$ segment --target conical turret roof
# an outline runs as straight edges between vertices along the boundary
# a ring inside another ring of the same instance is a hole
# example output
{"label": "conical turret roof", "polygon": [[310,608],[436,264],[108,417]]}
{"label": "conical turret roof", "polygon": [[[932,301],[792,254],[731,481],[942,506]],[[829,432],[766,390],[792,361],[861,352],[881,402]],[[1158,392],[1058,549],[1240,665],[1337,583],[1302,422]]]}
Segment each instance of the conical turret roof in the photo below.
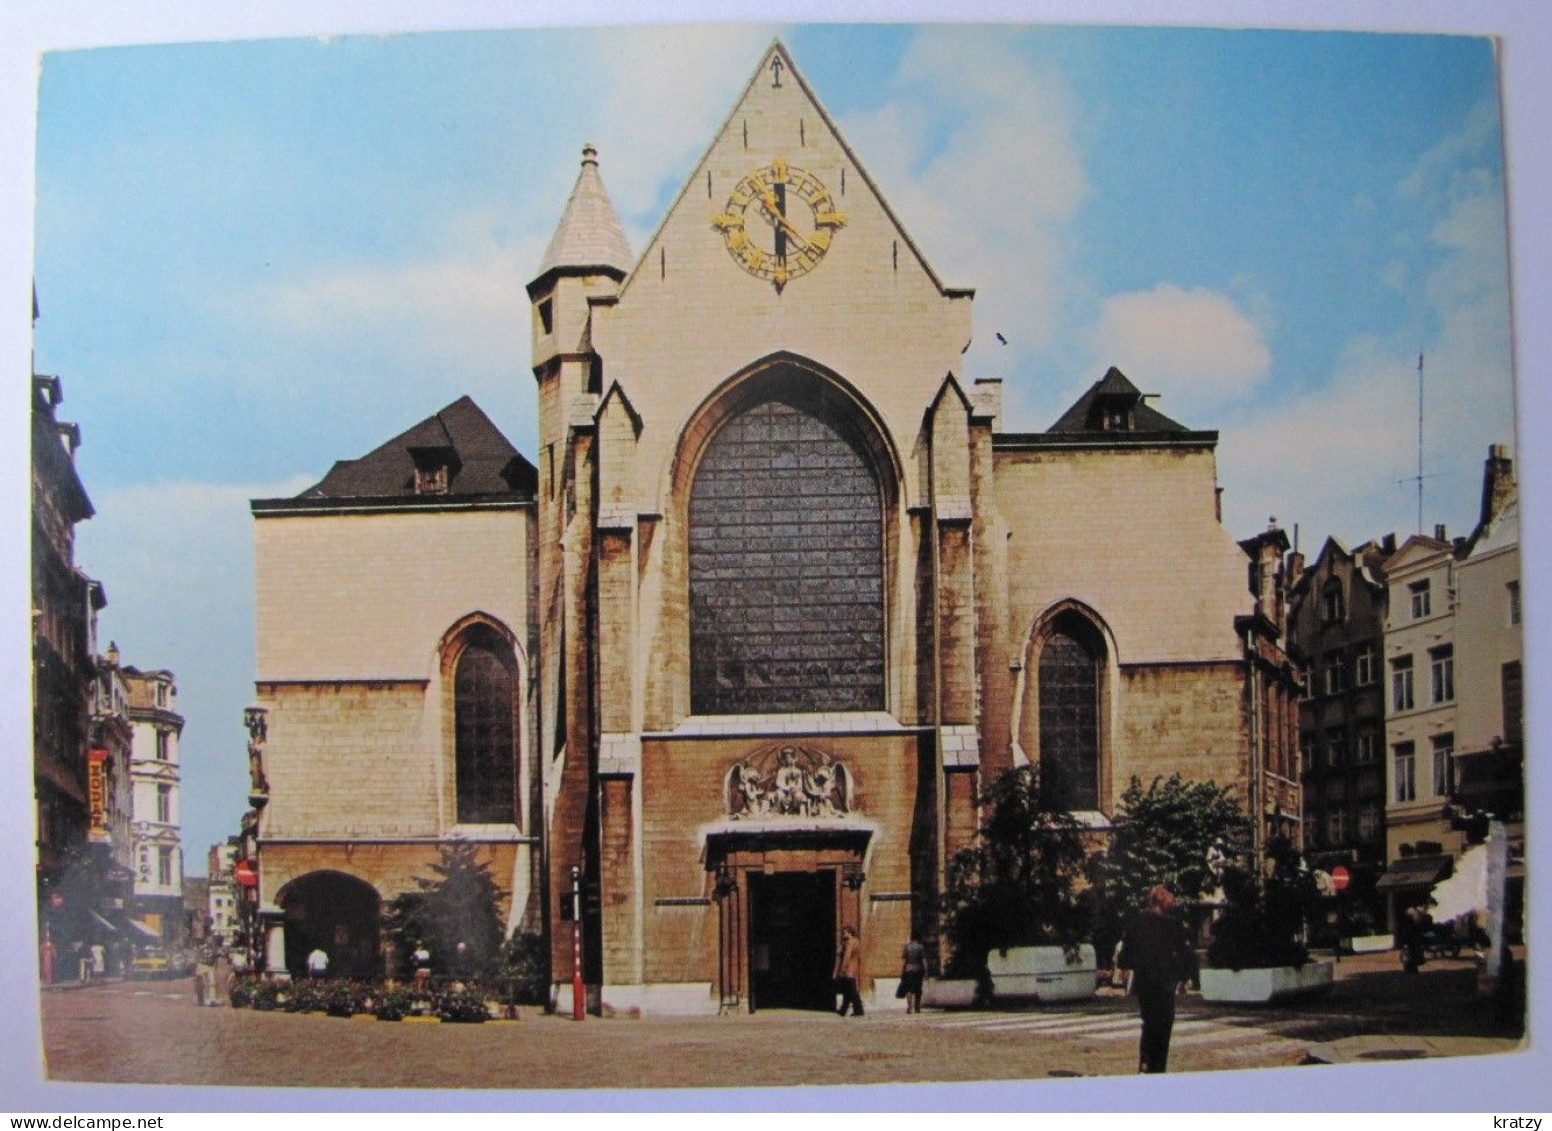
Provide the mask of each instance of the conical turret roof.
{"label": "conical turret roof", "polygon": [[633,265],[634,259],[624,232],[599,174],[596,148],[589,144],[582,149],[581,169],[559,225],[541,262],[537,275],[541,277],[553,270],[604,269],[623,278]]}

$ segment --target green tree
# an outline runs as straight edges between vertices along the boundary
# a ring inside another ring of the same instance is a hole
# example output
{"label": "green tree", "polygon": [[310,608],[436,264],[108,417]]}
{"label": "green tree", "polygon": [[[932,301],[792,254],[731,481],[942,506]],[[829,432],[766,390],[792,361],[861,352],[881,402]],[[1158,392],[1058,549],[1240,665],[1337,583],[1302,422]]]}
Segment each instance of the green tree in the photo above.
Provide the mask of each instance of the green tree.
{"label": "green tree", "polygon": [[1095,938],[1103,956],[1108,954],[1130,918],[1145,908],[1149,891],[1156,885],[1165,885],[1181,900],[1195,900],[1212,893],[1217,884],[1209,865],[1209,853],[1216,845],[1228,865],[1238,864],[1250,853],[1252,824],[1229,789],[1210,782],[1188,782],[1177,773],[1167,779],[1157,778],[1145,789],[1135,775],[1123,795],[1106,852],[1096,860],[1093,878],[1100,903]]}
{"label": "green tree", "polygon": [[[418,891],[404,893],[394,899],[388,913],[388,928],[401,961],[423,942],[431,952],[433,973],[484,977],[494,972],[501,959],[504,934],[499,907],[505,893],[491,876],[489,863],[478,860],[476,847],[467,843],[442,846],[438,863],[431,865],[432,876],[415,878]],[[464,943],[467,956],[459,969],[458,944]]]}
{"label": "green tree", "polygon": [[989,950],[1031,945],[1078,946],[1091,926],[1088,900],[1080,893],[1087,857],[1084,828],[1062,805],[1054,790],[1044,786],[1034,765],[1003,772],[977,800],[983,816],[975,843],[958,851],[951,860],[943,906],[944,927],[952,949],[950,976],[978,976]]}

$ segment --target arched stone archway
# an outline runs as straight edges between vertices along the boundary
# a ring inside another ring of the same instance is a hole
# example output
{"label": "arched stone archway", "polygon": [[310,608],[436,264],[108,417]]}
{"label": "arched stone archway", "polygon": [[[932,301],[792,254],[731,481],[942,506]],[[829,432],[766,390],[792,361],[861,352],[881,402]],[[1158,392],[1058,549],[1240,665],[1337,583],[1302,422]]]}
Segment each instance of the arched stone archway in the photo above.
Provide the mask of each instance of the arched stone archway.
{"label": "arched stone archway", "polygon": [[278,895],[277,902],[284,914],[286,965],[294,977],[305,976],[307,955],[321,947],[329,957],[330,976],[369,978],[381,974],[380,943],[381,896],[371,884],[341,872],[327,870],[308,873],[288,883]]}

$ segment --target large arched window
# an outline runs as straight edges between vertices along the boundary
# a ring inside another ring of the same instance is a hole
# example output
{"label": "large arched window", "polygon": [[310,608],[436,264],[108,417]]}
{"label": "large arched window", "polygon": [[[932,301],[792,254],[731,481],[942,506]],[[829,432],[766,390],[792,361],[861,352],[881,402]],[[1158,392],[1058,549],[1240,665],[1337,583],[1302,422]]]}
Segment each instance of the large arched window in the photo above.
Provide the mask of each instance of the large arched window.
{"label": "large arched window", "polygon": [[1039,751],[1042,777],[1069,811],[1096,810],[1100,808],[1101,695],[1104,661],[1104,644],[1094,626],[1077,613],[1067,612],[1056,617],[1040,647],[1038,671]]}
{"label": "large arched window", "polygon": [[461,823],[516,823],[517,801],[517,756],[516,665],[511,648],[488,628],[474,628],[457,657],[453,681],[456,759],[456,820]]}
{"label": "large arched window", "polygon": [[769,713],[880,710],[885,704],[882,494],[878,476],[862,441],[822,401],[783,395],[759,401],[726,420],[712,437],[698,467],[690,497],[689,531],[692,709],[697,714]]}

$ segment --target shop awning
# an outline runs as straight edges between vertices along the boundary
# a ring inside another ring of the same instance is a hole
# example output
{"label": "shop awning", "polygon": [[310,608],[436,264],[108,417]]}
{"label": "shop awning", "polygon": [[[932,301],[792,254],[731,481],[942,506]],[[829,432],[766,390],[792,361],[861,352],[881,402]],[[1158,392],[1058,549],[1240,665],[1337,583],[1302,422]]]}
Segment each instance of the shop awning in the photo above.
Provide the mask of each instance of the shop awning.
{"label": "shop awning", "polygon": [[128,926],[148,939],[156,941],[160,941],[161,937],[160,933],[140,922],[126,917],[124,921]]}
{"label": "shop awning", "polygon": [[1431,855],[1423,857],[1405,857],[1390,862],[1387,871],[1376,883],[1376,890],[1429,886],[1450,873],[1453,858],[1448,855]]}
{"label": "shop awning", "polygon": [[101,928],[114,934],[120,933],[119,928],[114,924],[94,911],[90,911],[90,915],[95,924]]}

